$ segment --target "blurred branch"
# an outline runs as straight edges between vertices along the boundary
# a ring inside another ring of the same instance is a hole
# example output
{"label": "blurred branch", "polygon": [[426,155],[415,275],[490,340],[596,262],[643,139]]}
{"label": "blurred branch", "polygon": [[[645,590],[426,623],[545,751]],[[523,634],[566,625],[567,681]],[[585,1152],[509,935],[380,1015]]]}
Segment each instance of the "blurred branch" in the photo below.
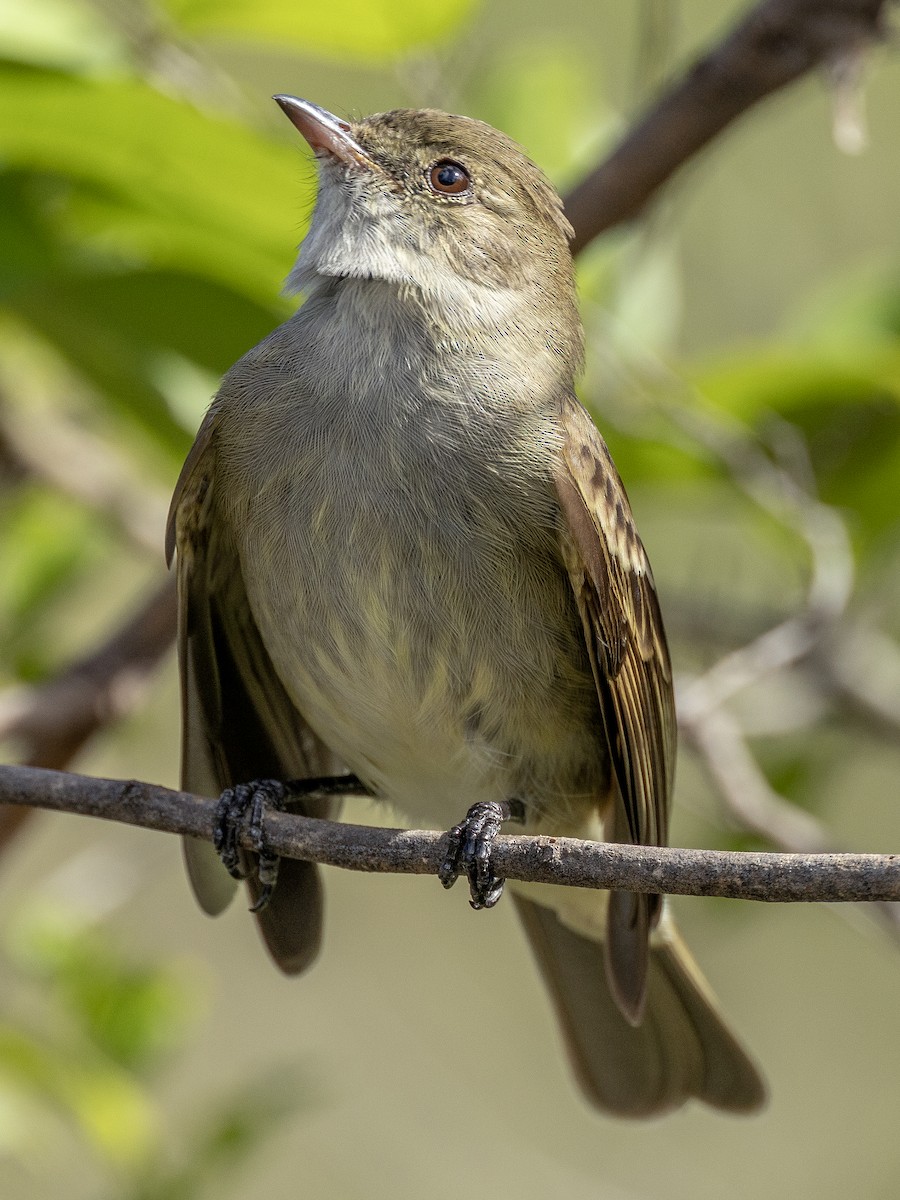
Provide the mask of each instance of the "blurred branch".
{"label": "blurred branch", "polygon": [[573,252],[578,253],[602,232],[639,214],[661,186],[685,163],[729,125],[758,102],[818,67],[846,59],[883,37],[887,0],[763,0],[719,43],[697,61],[633,126],[609,157],[566,197],[566,211],[575,230]]}
{"label": "blurred branch", "polygon": [[[171,575],[136,612],[103,643],[46,684],[33,688],[14,688],[0,695],[0,741],[18,741],[29,767],[62,768],[71,761],[87,740],[99,729],[135,707],[157,665],[174,640],[176,620],[175,580]],[[0,851],[30,815],[30,809],[0,809]]]}
{"label": "blurred branch", "polygon": [[100,727],[133,707],[135,697],[173,640],[175,625],[175,577],[168,577],[146,602],[105,642],[44,685],[28,689],[12,689],[0,696],[0,739],[22,743],[29,766],[48,767],[69,761],[84,742]]}
{"label": "blurred branch", "polygon": [[869,729],[893,741],[900,741],[900,649],[895,641],[879,630],[860,626],[831,641],[809,664],[813,676],[822,688],[835,694],[853,716]]}
{"label": "blurred branch", "polygon": [[[744,829],[791,854],[822,853],[834,845],[824,825],[811,815],[790,802],[773,788],[749,747],[739,721],[723,707],[712,707],[693,712],[689,704],[679,703],[679,730],[701,759],[731,817]],[[865,911],[895,939],[900,938],[900,905],[883,899]]]}
{"label": "blurred branch", "polygon": [[799,434],[783,422],[776,427],[782,443],[790,439],[795,470],[772,459],[749,431],[735,421],[696,407],[673,406],[669,414],[697,445],[703,446],[725,467],[738,487],[766,512],[802,537],[810,551],[811,569],[806,599],[799,611],[722,658],[700,678],[684,688],[680,698],[683,718],[694,725],[702,715],[725,703],[732,696],[763,678],[800,661],[828,636],[844,614],[853,591],[855,574],[851,540],[844,521],[836,510],[822,503],[798,480],[797,459],[806,467],[805,447]]}
{"label": "blurred branch", "polygon": [[159,559],[167,508],[166,499],[136,478],[134,469],[102,440],[77,427],[57,412],[52,419],[30,415],[5,403],[0,413],[0,438],[6,457],[21,470],[96,511],[115,526],[138,549]]}
{"label": "blurred branch", "polygon": [[[900,901],[900,856],[863,854],[775,854],[695,850],[592,842],[541,836],[500,836],[493,845],[492,858],[497,874],[513,879],[587,887],[725,897],[777,902]],[[0,767],[0,801],[116,820],[132,825],[211,840],[217,801],[144,783],[105,779],[20,767]],[[361,871],[435,875],[446,851],[446,833],[361,827],[270,811],[265,818],[266,845],[279,855]]]}
{"label": "blurred branch", "polygon": [[239,88],[228,71],[215,62],[215,56],[208,53],[199,41],[187,39],[165,12],[163,6],[150,3],[123,4],[118,0],[87,0],[115,30],[129,49],[134,66],[146,74],[159,90],[188,98],[199,108],[219,116],[224,114],[245,115],[247,108]]}
{"label": "blurred branch", "polygon": [[831,845],[824,827],[812,816],[780,796],[771,786],[748,746],[739,722],[723,708],[710,708],[696,714],[688,704],[679,703],[679,728],[687,741],[700,756],[730,813],[743,829],[758,835],[786,852],[799,853],[824,851]]}
{"label": "blurred branch", "polygon": [[[782,422],[775,429],[780,462],[767,454],[748,429],[696,407],[672,409],[674,417],[695,443],[704,446],[725,466],[735,483],[765,511],[805,539],[811,556],[810,579],[804,604],[799,611],[718,660],[706,673],[679,686],[677,711],[680,731],[701,759],[730,816],[742,827],[789,853],[821,852],[833,844],[824,825],[774,790],[750,748],[739,720],[725,708],[729,700],[741,691],[816,654],[822,661],[831,662],[834,637],[853,592],[855,576],[851,539],[841,515],[811,493],[812,479],[805,444],[797,431]],[[900,907],[884,903],[868,911],[895,936],[900,936]]]}
{"label": "blurred branch", "polygon": [[670,414],[679,427],[720,462],[735,482],[758,506],[805,539],[811,556],[811,571],[805,602],[797,612],[721,658],[700,677],[681,683],[678,693],[679,728],[702,759],[730,813],[742,827],[761,835],[788,852],[821,850],[829,843],[823,826],[774,791],[749,749],[739,722],[724,707],[739,692],[800,662],[828,637],[843,616],[854,587],[854,564],[849,534],[838,512],[819,501],[804,484],[811,476],[801,436],[782,422],[777,428],[782,461],[775,461],[744,426],[733,420],[697,406],[672,406]]}

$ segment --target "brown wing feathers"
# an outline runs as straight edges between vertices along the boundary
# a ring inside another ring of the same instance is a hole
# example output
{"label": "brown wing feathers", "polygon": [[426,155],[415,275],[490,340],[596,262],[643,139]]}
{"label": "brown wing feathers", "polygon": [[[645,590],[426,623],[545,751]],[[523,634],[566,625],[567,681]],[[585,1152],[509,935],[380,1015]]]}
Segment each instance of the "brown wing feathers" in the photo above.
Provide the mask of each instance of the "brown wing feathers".
{"label": "brown wing feathers", "polygon": [[563,549],[582,619],[605,719],[613,764],[626,812],[628,828],[635,843],[660,844],[666,841],[669,803],[674,771],[675,721],[670,662],[652,575],[635,527],[623,486],[603,440],[581,406],[572,400],[566,418],[567,440],[564,449],[564,471],[557,483],[566,523]]}
{"label": "brown wing feathers", "polygon": [[[612,838],[637,844],[663,844],[667,837],[669,805],[674,773],[675,721],[670,662],[652,576],[642,544],[638,537],[624,489],[604,442],[584,409],[571,398],[562,413],[566,437],[557,487],[563,514],[562,548],[582,622],[597,689],[618,793],[611,830]],[[624,1013],[637,1024],[643,1012],[646,988],[648,932],[660,912],[660,898],[613,893],[610,899],[606,952],[611,985]]]}
{"label": "brown wing feathers", "polygon": [[[177,541],[180,620],[179,647],[183,700],[183,787],[212,796],[236,784],[263,778],[286,779],[337,773],[329,750],[314,736],[295,709],[269,659],[250,609],[238,556],[221,512],[215,512],[213,418],[209,416],[183,471],[173,501],[167,544],[170,556]],[[257,915],[261,931],[273,958],[283,970],[295,974],[313,960],[320,942],[322,899],[317,869],[313,864],[283,860],[271,903]],[[215,914],[227,904],[233,885],[209,843],[187,840],[184,848],[190,877],[201,906]],[[329,816],[328,805],[305,803],[302,812],[314,816]],[[257,887],[250,860],[250,896],[255,899]]]}

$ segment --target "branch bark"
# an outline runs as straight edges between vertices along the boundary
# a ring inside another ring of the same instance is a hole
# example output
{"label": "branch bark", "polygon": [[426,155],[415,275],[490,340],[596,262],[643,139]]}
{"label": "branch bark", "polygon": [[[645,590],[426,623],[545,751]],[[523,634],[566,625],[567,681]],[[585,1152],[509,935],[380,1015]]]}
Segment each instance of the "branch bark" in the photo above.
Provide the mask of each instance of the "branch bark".
{"label": "branch bark", "polygon": [[684,164],[738,117],[762,100],[820,65],[834,62],[882,38],[887,0],[765,0],[750,11],[731,32],[659,98],[625,136],[609,157],[566,197],[566,211],[576,233],[571,247],[576,254],[603,232],[638,215],[661,186]]}
{"label": "branch bark", "polygon": [[[698,850],[610,844],[542,836],[500,836],[494,844],[494,869],[506,878],[572,886],[734,898],[773,902],[900,901],[900,855],[850,854],[784,854]],[[0,802],[71,812],[211,840],[216,801],[140,782],[102,779],[25,767],[1,767],[0,772]],[[280,855],[354,870],[411,874],[435,874],[446,850],[446,833],[377,828],[317,820],[284,813],[272,813],[266,816],[266,837],[270,847]]]}

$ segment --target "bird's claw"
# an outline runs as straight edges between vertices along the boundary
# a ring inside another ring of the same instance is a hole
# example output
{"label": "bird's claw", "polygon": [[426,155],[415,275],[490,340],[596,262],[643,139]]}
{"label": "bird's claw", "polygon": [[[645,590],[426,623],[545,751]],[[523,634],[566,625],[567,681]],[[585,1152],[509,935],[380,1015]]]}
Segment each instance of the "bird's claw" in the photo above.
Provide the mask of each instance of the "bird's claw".
{"label": "bird's claw", "polygon": [[[215,814],[213,844],[224,866],[235,879],[245,879],[251,872],[256,874],[260,891],[250,911],[258,912],[267,905],[277,881],[280,858],[268,848],[265,840],[264,821],[266,806],[280,812],[284,807],[287,790],[278,780],[265,779],[237,785],[221,793]],[[248,869],[246,858],[241,852],[241,834],[246,834],[250,843],[249,850],[257,856],[255,871]]]}
{"label": "bird's claw", "polygon": [[505,881],[494,874],[492,863],[491,848],[503,822],[510,819],[524,819],[524,810],[518,801],[504,802],[483,802],[472,805],[463,821],[449,830],[447,852],[437,874],[444,888],[452,887],[461,872],[465,872],[470,888],[470,905],[477,910],[493,907],[498,901],[503,891]]}

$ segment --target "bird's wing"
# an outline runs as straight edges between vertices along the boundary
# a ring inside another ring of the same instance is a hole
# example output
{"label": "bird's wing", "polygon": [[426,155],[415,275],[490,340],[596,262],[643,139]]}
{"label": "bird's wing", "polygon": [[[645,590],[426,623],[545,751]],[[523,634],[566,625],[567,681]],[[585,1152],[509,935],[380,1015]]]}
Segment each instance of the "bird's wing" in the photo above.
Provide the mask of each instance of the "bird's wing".
{"label": "bird's wing", "polygon": [[[667,838],[668,812],[674,774],[676,732],[671,668],[655,587],[646,554],[637,533],[625,491],[605,443],[584,408],[571,396],[561,410],[564,439],[556,484],[563,516],[561,547],[579,611],[597,689],[617,791],[612,833],[613,839],[638,844],[664,844]],[[647,966],[647,935],[659,912],[659,897],[640,898],[628,893],[614,893],[610,899],[606,953],[611,985],[624,1013],[637,1022],[642,1012]]]}
{"label": "bird's wing", "polygon": [[[177,552],[179,611],[178,645],[182,695],[182,786],[196,794],[215,795],[228,787],[262,778],[283,780],[337,773],[329,751],[307,726],[290,699],[269,658],[250,607],[235,544],[216,497],[215,462],[215,412],[213,408],[204,423],[182,471],[173,499],[167,532],[167,557]],[[320,939],[322,900],[317,868],[312,864],[283,859],[272,899],[258,915],[265,942],[279,966],[291,974],[304,969],[314,958]],[[221,911],[232,896],[235,884],[220,863],[210,843],[186,839],[185,852],[191,882],[201,906],[213,915]],[[312,816],[328,816],[326,805],[306,803],[301,811]],[[258,892],[251,862],[250,890],[254,900]]]}

